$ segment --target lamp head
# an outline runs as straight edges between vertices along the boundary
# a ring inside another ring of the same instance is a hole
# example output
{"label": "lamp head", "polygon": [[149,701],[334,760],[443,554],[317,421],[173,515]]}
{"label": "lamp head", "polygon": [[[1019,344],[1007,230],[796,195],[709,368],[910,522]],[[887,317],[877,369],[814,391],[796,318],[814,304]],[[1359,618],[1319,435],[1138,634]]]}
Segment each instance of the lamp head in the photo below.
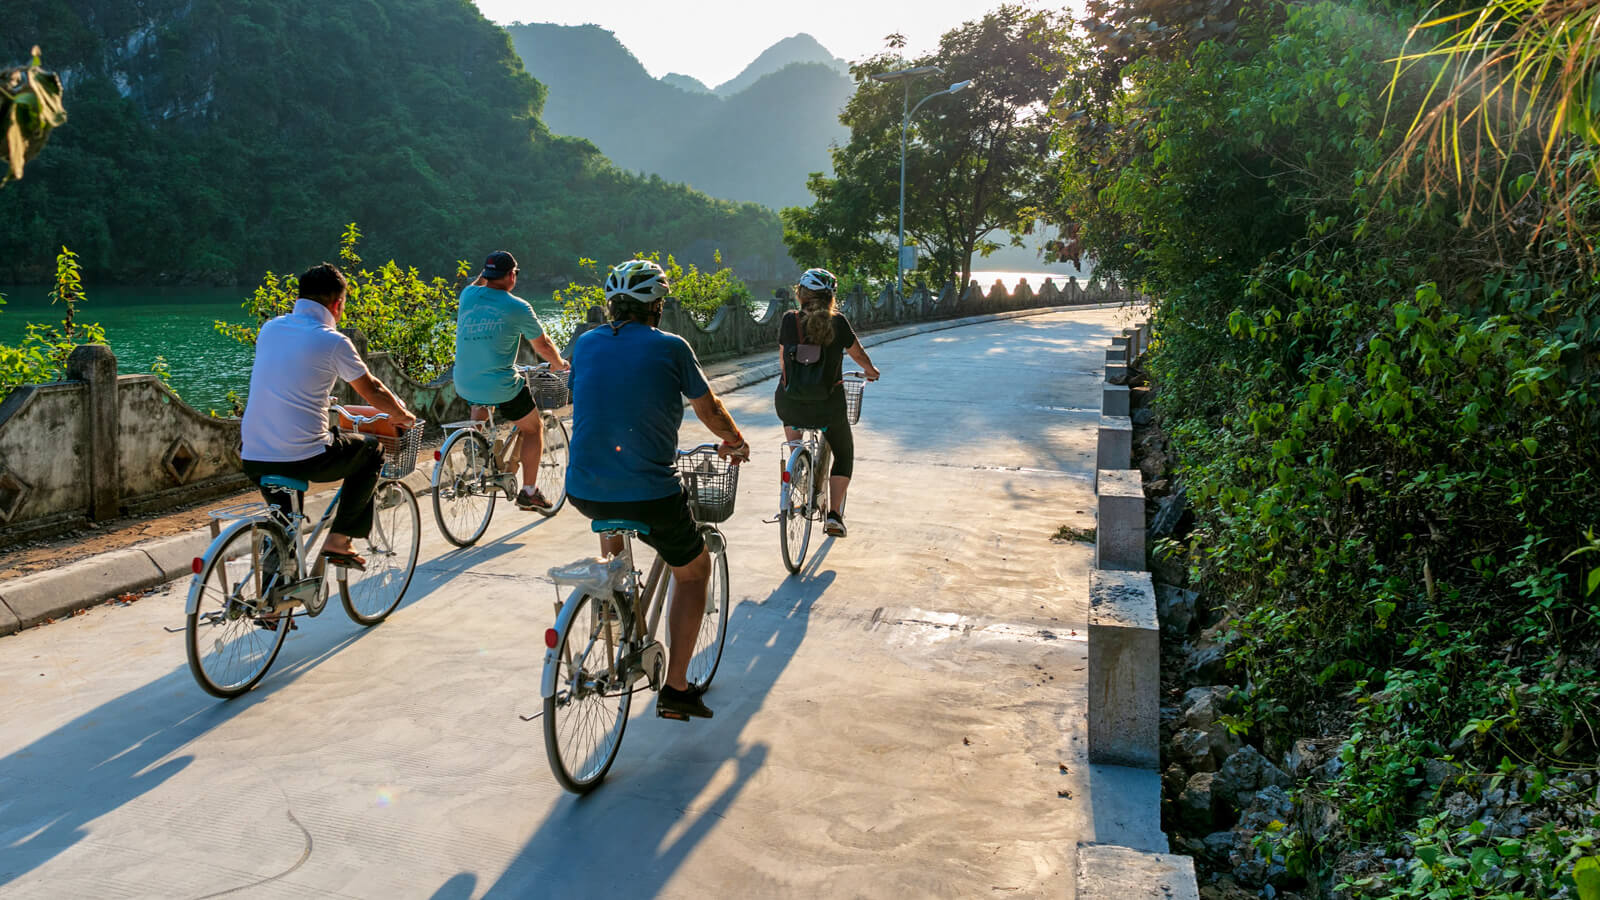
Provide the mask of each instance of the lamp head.
{"label": "lamp head", "polygon": [[966,89],[972,84],[972,80],[964,80],[950,85],[946,93],[954,94]]}
{"label": "lamp head", "polygon": [[872,80],[882,82],[894,82],[932,74],[943,74],[943,68],[934,65],[909,68],[890,72],[876,74],[869,76]]}

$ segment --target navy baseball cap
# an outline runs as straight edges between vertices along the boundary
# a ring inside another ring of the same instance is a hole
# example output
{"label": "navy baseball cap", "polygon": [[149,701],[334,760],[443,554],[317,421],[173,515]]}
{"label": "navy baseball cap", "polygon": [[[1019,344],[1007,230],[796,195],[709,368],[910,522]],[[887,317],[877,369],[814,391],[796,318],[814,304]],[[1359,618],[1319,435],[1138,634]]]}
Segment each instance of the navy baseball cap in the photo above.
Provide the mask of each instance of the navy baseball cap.
{"label": "navy baseball cap", "polygon": [[484,278],[494,280],[506,277],[519,267],[517,262],[510,252],[502,251],[496,251],[488,256],[480,276]]}

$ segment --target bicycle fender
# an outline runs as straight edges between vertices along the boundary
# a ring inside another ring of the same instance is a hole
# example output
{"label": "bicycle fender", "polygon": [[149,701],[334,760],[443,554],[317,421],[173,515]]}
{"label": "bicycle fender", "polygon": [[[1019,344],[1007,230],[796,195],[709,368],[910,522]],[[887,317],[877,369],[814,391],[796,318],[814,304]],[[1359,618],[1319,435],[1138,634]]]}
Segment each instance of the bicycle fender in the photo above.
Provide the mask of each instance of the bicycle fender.
{"label": "bicycle fender", "polygon": [[[800,455],[807,452],[804,444],[797,444],[789,455],[784,472],[792,474]],[[780,483],[780,490],[779,511],[787,511],[789,500],[789,487],[787,483]]]}
{"label": "bicycle fender", "polygon": [[[200,558],[208,561],[222,549],[223,545],[239,531],[266,521],[266,519],[258,518],[254,519],[241,519],[221,530],[216,538],[209,544]],[[186,603],[186,615],[192,615],[197,612],[202,584],[200,580],[200,573],[191,576],[191,583]]]}
{"label": "bicycle fender", "polygon": [[547,647],[544,658],[544,664],[541,679],[541,698],[547,699],[554,696],[557,688],[558,668],[557,663],[559,648],[573,618],[579,609],[586,605],[574,602],[581,592],[575,590],[564,605],[553,627],[557,634],[556,647]]}

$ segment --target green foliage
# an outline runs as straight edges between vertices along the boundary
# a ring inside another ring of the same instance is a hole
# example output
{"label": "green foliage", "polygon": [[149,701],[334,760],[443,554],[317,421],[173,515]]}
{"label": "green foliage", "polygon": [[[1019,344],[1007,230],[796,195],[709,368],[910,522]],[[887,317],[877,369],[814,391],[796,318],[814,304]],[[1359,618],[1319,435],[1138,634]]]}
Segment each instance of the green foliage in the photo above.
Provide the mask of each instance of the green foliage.
{"label": "green foliage", "polygon": [[[454,363],[455,331],[460,292],[472,269],[466,261],[458,261],[453,282],[437,276],[425,281],[415,268],[402,268],[391,260],[374,270],[365,268],[356,248],[362,236],[355,222],[348,224],[342,235],[338,257],[350,285],[340,327],[360,330],[366,336],[368,352],[387,351],[397,366],[410,377],[425,384],[441,376]],[[262,324],[270,319],[291,312],[299,295],[297,277],[268,273],[242,307],[256,319],[255,324],[242,325],[216,321],[215,330],[252,347]]]}
{"label": "green foliage", "polygon": [[[50,295],[53,303],[63,306],[61,327],[39,323],[28,323],[23,340],[17,345],[0,344],[0,400],[21,385],[55,381],[63,377],[67,358],[78,345],[106,342],[104,331],[98,324],[80,324],[75,321],[79,305],[85,301],[80,265],[74,252],[64,246],[57,258],[55,286]],[[0,307],[5,300],[0,296]]]}
{"label": "green foliage", "polygon": [[369,256],[407,260],[424,271],[449,272],[458,258],[479,259],[497,247],[515,251],[531,284],[568,275],[578,255],[617,259],[638,244],[676,247],[704,264],[715,246],[749,274],[786,268],[777,214],[759,206],[714,200],[683,185],[619,171],[586,141],[553,135],[539,118],[546,91],[525,72],[506,35],[466,0],[146,0],[136,3],[26,4],[8,7],[0,34],[0,59],[21,58],[24,37],[47,44],[53,65],[73,71],[72,126],[55,132],[48,152],[29,164],[28,177],[0,191],[0,283],[48,279],[47,247],[70,243],[97,279],[122,282],[250,283],[263,271],[298,271],[326,254],[327,237],[352,219],[364,225]]}
{"label": "green foliage", "polygon": [[[1240,722],[1274,754],[1297,735],[1344,735],[1339,776],[1302,793],[1339,811],[1337,833],[1315,842],[1295,823],[1271,838],[1308,878],[1340,881],[1350,894],[1392,897],[1548,897],[1575,884],[1575,864],[1600,838],[1600,822],[1558,820],[1561,807],[1594,805],[1550,786],[1597,772],[1600,736],[1600,606],[1591,590],[1600,483],[1600,289],[1585,253],[1548,224],[1572,215],[1590,235],[1600,226],[1600,195],[1592,185],[1558,194],[1486,157],[1470,174],[1519,197],[1521,220],[1496,235],[1464,231],[1462,197],[1413,177],[1375,178],[1406,137],[1385,121],[1407,120],[1428,102],[1429,80],[1422,71],[1390,83],[1398,39],[1416,19],[1417,8],[1326,2],[1292,7],[1246,7],[1226,40],[1155,40],[1141,51],[1108,31],[1099,56],[1112,91],[1073,97],[1061,134],[1063,221],[1080,222],[1098,266],[1160,298],[1151,366],[1198,523],[1180,549],[1198,586],[1226,607],[1243,642],[1229,660],[1248,689]],[[1475,797],[1515,786],[1534,821],[1521,837],[1445,820],[1444,799],[1457,791]],[[1343,853],[1376,847],[1388,856],[1417,848],[1407,867],[1332,877]],[[1558,165],[1587,167],[1591,150],[1566,146]],[[1444,762],[1458,774],[1432,788],[1425,773]]]}
{"label": "green foliage", "polygon": [[66,115],[62,99],[62,87],[59,77],[41,69],[40,50],[36,45],[31,52],[31,63],[26,67],[0,70],[0,128],[4,133],[6,161],[0,168],[0,187],[11,180],[23,178],[24,165],[42,150],[52,131],[66,122]]}
{"label": "green foliage", "polygon": [[[931,98],[911,122],[906,150],[905,223],[907,242],[924,249],[920,272],[932,283],[969,280],[973,254],[986,255],[1001,247],[990,238],[997,232],[1024,233],[1036,219],[1038,201],[1048,194],[1049,150],[1053,128],[1046,107],[1068,76],[1075,41],[1063,16],[1006,4],[942,36],[938,51],[913,60],[904,59],[896,46],[851,68],[859,86],[839,118],[851,131],[849,142],[833,151],[834,176],[814,174],[808,184],[815,198],[812,207],[783,210],[784,240],[795,259],[854,276],[893,276],[898,238],[901,127],[907,105],[956,82],[971,81],[971,86],[953,96]],[[873,82],[870,76],[910,67],[939,65],[946,73],[902,84]]]}
{"label": "green foliage", "polygon": [[[713,253],[714,271],[703,271],[691,262],[686,268],[670,253],[662,263],[660,250],[647,253],[641,251],[631,258],[651,260],[661,264],[672,287],[671,295],[689,315],[702,325],[708,324],[722,305],[731,304],[742,309],[748,307],[752,299],[749,287],[728,268],[723,266],[720,251]],[[578,268],[584,275],[582,281],[575,280],[553,293],[553,300],[562,308],[559,317],[549,327],[553,340],[563,347],[591,308],[605,308],[603,285],[606,273],[594,259],[580,258]]]}

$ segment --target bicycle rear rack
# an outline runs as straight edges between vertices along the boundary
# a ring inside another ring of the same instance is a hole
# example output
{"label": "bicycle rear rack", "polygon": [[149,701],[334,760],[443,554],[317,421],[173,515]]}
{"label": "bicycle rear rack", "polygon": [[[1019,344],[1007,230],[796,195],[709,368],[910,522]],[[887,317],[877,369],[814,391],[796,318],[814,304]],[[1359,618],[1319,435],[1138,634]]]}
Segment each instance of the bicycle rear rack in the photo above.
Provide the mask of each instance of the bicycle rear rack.
{"label": "bicycle rear rack", "polygon": [[273,508],[264,502],[256,501],[222,508],[210,511],[207,515],[213,519],[221,521],[229,521],[270,515]]}

